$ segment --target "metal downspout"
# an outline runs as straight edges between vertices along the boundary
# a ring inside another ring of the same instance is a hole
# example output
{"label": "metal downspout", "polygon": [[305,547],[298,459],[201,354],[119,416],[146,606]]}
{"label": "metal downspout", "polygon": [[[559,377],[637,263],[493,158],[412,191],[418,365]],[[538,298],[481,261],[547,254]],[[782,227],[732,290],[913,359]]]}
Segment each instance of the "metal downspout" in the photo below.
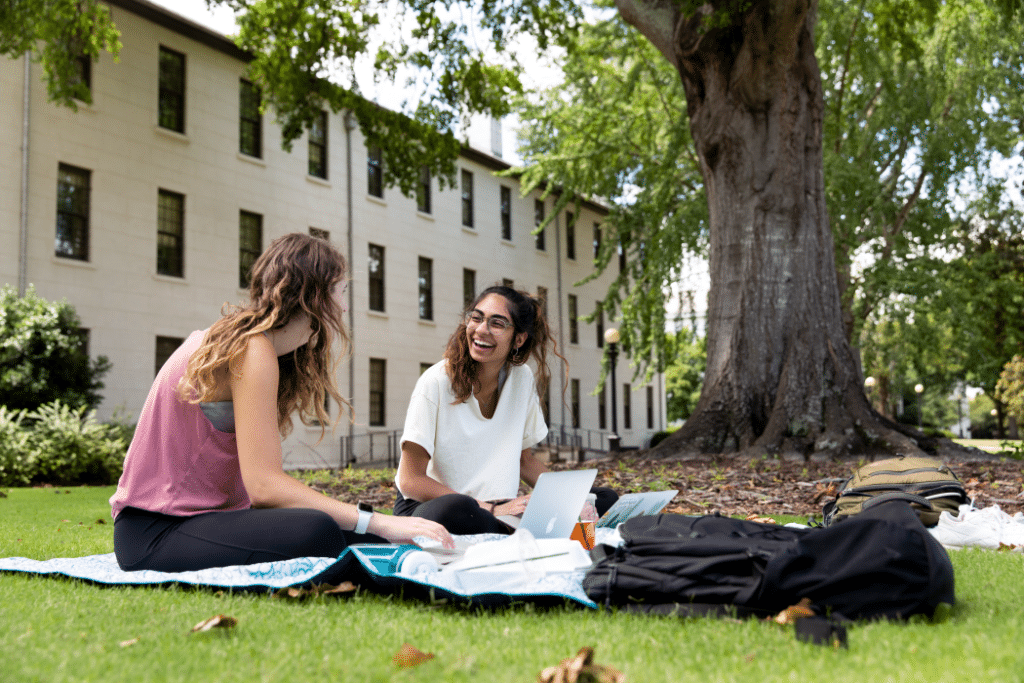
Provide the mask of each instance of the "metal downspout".
{"label": "metal downspout", "polygon": [[[556,263],[558,314],[558,344],[563,357],[567,354],[564,343],[564,337],[562,307],[563,296],[562,289],[562,262],[560,250],[560,212],[555,218]],[[569,371],[565,359],[560,361],[562,368],[559,379],[561,400],[560,401],[560,429],[564,431],[566,420],[566,399],[565,394],[566,388],[564,379]]]}
{"label": "metal downspout", "polygon": [[[353,215],[351,133],[357,124],[351,111],[347,110],[343,118],[346,135],[346,166],[347,244],[350,278],[352,273],[354,256],[353,236],[354,224]],[[350,342],[354,348],[355,339],[354,316],[354,282],[350,279],[348,290],[348,309]],[[354,405],[354,384],[355,380],[354,353],[352,353],[348,361],[349,389],[349,399]],[[354,415],[350,415],[348,430],[349,436],[349,459],[353,459],[354,445]]]}
{"label": "metal downspout", "polygon": [[29,169],[30,96],[31,63],[30,55],[27,51],[24,56],[23,113],[21,180],[19,242],[18,286],[19,296],[24,296],[28,286],[27,265],[28,233]]}

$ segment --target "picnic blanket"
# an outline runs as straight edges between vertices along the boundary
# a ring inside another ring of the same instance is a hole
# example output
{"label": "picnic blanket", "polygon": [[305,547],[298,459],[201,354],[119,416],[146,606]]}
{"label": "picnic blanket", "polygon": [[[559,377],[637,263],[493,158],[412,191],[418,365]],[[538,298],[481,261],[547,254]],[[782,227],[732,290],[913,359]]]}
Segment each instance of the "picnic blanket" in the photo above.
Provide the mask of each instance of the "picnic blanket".
{"label": "picnic blanket", "polygon": [[[366,590],[437,603],[443,601],[453,604],[495,606],[524,602],[539,604],[563,604],[568,601],[590,608],[598,607],[585,594],[581,585],[590,559],[584,567],[575,554],[575,564],[562,562],[561,549],[576,549],[586,557],[586,553],[573,541],[559,541],[553,546],[545,540],[536,540],[522,532],[511,537],[491,534],[460,538],[467,547],[466,557],[443,567],[425,560],[423,550],[413,545],[353,545],[336,558],[309,557],[250,565],[241,565],[175,573],[146,570],[127,572],[119,568],[113,553],[80,557],[39,560],[17,557],[0,559],[0,571],[66,576],[104,585],[147,585],[174,584],[247,591],[273,591],[290,587],[306,587],[318,584],[337,585],[348,580]],[[610,529],[598,540],[615,542],[616,533]],[[481,567],[480,556],[494,559]],[[482,552],[470,552],[473,547]]]}

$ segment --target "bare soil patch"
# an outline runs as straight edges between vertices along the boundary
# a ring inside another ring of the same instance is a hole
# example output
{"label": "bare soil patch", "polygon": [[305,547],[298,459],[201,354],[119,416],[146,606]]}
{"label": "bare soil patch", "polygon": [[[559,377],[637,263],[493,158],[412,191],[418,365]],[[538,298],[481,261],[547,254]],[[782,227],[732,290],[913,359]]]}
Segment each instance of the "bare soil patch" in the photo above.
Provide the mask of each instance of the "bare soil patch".
{"label": "bare soil patch", "polygon": [[[860,464],[855,461],[805,461],[801,458],[763,459],[735,458],[711,460],[653,460],[627,455],[619,459],[590,460],[584,463],[552,463],[552,469],[575,469],[597,467],[597,485],[610,487],[620,493],[669,489],[678,489],[679,493],[665,512],[694,515],[718,512],[725,515],[756,516],[787,515],[806,517],[820,514],[823,505],[834,497],[838,489]],[[1006,513],[1024,512],[1024,461],[985,459],[949,463],[979,508],[998,504]],[[379,509],[391,509],[395,498],[394,470],[343,470],[310,482],[318,490],[346,502],[367,502]]]}

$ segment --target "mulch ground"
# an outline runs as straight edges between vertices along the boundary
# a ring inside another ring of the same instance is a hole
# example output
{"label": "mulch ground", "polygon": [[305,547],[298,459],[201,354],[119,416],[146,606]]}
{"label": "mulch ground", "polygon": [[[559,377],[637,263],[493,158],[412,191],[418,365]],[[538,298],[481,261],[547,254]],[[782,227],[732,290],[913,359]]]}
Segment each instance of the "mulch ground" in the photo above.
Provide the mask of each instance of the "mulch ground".
{"label": "mulch ground", "polygon": [[[610,487],[620,493],[672,489],[680,491],[665,512],[694,515],[718,512],[725,515],[757,516],[790,515],[806,517],[821,513],[822,506],[834,497],[838,488],[859,465],[852,461],[805,461],[801,459],[764,459],[734,458],[717,460],[650,460],[627,455],[618,460],[606,459],[575,463],[553,463],[551,469],[598,468],[597,485]],[[949,463],[979,508],[997,504],[1007,513],[1024,512],[1024,461],[990,459]],[[390,509],[394,501],[393,473],[371,479],[343,477],[314,487],[347,503],[365,501],[380,509]]]}

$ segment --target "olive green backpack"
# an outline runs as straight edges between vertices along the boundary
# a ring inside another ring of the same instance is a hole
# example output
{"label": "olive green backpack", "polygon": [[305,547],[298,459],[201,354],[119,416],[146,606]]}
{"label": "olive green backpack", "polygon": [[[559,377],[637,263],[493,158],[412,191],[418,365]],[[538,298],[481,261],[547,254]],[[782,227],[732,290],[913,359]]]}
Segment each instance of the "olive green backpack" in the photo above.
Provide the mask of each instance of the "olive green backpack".
{"label": "olive green backpack", "polygon": [[948,511],[954,515],[958,514],[960,505],[970,502],[962,483],[947,465],[937,459],[921,456],[901,456],[896,458],[872,462],[858,469],[851,478],[844,483],[835,500],[826,504],[823,509],[823,526],[829,526],[876,504],[893,499],[907,500],[918,514],[925,526],[937,525],[941,511]]}

